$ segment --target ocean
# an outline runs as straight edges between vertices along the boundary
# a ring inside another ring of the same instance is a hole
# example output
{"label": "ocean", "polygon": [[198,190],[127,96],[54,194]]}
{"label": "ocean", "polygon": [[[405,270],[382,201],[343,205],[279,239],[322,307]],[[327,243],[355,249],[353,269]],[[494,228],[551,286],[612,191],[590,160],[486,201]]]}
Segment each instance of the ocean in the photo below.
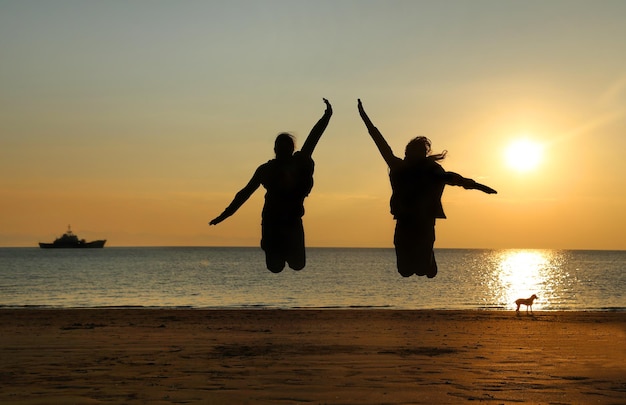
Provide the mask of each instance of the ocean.
{"label": "ocean", "polygon": [[259,248],[185,247],[109,247],[102,249],[77,249],[0,248],[0,307],[9,308],[43,307],[48,308],[140,307],[151,308],[353,308],[515,310],[515,299],[535,294],[539,297],[532,308],[536,311],[574,310],[591,311],[626,311],[626,251],[528,250],[435,249],[439,271],[436,278],[415,277],[403,278],[396,272],[394,249],[348,248],[308,248],[306,268],[298,272],[287,268],[281,273],[274,274],[265,269],[263,252]]}

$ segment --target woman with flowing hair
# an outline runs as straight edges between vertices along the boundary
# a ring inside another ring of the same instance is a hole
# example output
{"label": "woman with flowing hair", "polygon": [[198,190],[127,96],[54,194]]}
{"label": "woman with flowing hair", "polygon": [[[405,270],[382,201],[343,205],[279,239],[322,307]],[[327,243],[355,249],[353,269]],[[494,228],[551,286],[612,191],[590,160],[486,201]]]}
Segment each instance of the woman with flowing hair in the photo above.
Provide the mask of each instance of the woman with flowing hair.
{"label": "woman with flowing hair", "polygon": [[427,137],[419,136],[411,140],[406,146],[404,159],[396,157],[381,133],[372,123],[364,109],[360,98],[358,104],[358,111],[366,126],[370,135],[388,166],[392,192],[390,203],[391,213],[396,221],[394,240],[398,272],[404,277],[415,275],[433,278],[437,273],[437,266],[433,249],[435,238],[435,222],[437,218],[446,218],[441,201],[441,196],[446,185],[462,186],[466,189],[476,189],[489,194],[495,194],[496,190],[453,172],[446,172],[438,162],[444,159],[447,151],[437,154],[431,154],[431,142]]}

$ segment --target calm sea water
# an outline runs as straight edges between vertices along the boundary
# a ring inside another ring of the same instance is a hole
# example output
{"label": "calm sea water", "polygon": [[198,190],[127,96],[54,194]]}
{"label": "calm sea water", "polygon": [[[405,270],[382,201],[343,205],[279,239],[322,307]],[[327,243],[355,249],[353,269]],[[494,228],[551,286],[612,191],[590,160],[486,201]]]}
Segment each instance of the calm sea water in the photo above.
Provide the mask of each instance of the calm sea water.
{"label": "calm sea water", "polygon": [[0,307],[181,307],[204,308],[334,308],[375,307],[410,309],[515,309],[514,299],[537,294],[539,299],[534,306],[534,310],[626,310],[626,251],[500,250],[438,249],[436,253],[439,266],[439,276],[430,280],[423,277],[402,278],[396,271],[394,249],[308,248],[307,253],[308,265],[298,273],[288,268],[278,275],[265,270],[263,252],[258,248],[214,248],[199,247],[145,248],[113,248],[78,250],[44,250],[36,248],[0,248]]}

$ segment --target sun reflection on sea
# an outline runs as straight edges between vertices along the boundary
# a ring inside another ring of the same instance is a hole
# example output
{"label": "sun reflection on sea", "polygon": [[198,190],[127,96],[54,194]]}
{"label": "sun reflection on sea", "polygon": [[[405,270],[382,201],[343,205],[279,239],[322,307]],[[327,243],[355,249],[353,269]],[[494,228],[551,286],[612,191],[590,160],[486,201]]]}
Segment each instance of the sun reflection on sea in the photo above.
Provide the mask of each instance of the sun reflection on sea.
{"label": "sun reflection on sea", "polygon": [[538,297],[534,304],[532,309],[539,309],[550,306],[551,299],[560,294],[560,288],[562,273],[558,269],[560,261],[558,252],[538,250],[512,250],[500,252],[497,259],[499,271],[497,282],[499,288],[493,288],[499,296],[498,301],[505,303],[507,308],[515,309],[515,300],[519,298],[527,298],[536,293]]}

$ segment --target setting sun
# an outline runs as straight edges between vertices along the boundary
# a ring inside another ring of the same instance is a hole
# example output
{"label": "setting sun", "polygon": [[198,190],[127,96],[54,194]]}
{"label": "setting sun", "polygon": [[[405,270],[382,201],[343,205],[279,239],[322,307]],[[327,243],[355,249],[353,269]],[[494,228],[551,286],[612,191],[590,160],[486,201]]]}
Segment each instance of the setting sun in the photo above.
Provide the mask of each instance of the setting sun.
{"label": "setting sun", "polygon": [[527,139],[519,139],[512,142],[507,148],[505,152],[505,159],[508,166],[513,169],[520,172],[526,172],[535,169],[541,162],[543,151],[542,146],[537,142]]}

